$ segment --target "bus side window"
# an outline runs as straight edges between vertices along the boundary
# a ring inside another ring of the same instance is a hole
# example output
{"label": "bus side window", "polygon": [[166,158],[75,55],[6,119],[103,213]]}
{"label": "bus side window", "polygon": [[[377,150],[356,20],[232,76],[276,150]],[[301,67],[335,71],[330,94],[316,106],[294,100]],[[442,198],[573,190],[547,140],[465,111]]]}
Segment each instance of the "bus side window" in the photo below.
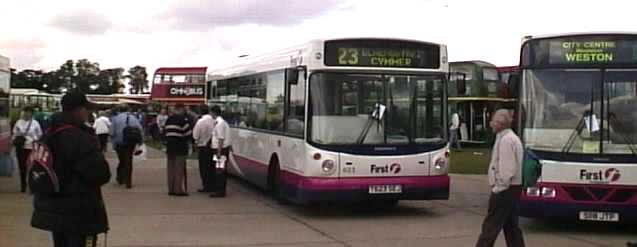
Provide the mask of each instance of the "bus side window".
{"label": "bus side window", "polygon": [[305,71],[298,72],[298,80],[296,84],[289,84],[288,110],[286,118],[287,124],[287,132],[291,134],[302,136],[304,132],[305,126],[305,86],[306,82],[305,75]]}

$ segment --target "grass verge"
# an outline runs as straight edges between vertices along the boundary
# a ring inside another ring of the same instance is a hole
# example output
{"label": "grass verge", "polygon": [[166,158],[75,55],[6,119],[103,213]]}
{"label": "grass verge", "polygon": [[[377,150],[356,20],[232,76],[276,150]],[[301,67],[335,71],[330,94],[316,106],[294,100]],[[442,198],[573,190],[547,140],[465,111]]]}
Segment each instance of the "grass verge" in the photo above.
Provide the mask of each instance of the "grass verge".
{"label": "grass verge", "polygon": [[460,151],[456,151],[452,150],[450,154],[450,173],[465,174],[486,174],[487,172],[490,160],[490,149],[484,148],[465,148]]}

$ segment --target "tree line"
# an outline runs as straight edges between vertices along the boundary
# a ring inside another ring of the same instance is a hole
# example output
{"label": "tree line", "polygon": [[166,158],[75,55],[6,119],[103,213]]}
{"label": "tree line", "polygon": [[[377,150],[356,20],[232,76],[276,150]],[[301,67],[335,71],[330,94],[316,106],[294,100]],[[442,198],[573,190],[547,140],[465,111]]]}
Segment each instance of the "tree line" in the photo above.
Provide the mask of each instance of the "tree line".
{"label": "tree line", "polygon": [[118,68],[100,69],[99,63],[90,61],[86,59],[75,60],[68,60],[56,70],[50,71],[27,69],[19,71],[11,68],[11,88],[22,88],[37,89],[45,92],[58,94],[63,93],[69,90],[76,90],[88,94],[109,94],[124,93],[125,85],[125,81],[129,86],[129,93],[134,94],[149,93],[148,76],[145,67],[138,65],[128,69],[125,74],[125,68]]}

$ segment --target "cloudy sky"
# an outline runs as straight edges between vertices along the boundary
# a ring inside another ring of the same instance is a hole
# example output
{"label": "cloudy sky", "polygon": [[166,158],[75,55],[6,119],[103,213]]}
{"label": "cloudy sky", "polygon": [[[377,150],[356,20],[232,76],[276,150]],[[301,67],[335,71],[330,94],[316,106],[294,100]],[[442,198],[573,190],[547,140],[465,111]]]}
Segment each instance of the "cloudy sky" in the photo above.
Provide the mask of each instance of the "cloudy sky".
{"label": "cloudy sky", "polygon": [[351,37],[360,36],[411,38],[447,44],[451,61],[480,59],[500,65],[512,65],[517,63],[521,36],[567,32],[602,31],[620,31],[637,32],[637,21],[633,18],[637,3],[633,0],[608,0],[604,1],[572,0],[207,0],[40,0],[0,0],[2,7],[0,11],[0,54],[11,57],[13,67],[19,68],[55,69],[66,60],[86,58],[100,63],[102,69],[113,67],[131,67],[138,64],[149,67],[149,72],[160,66],[201,66],[218,67],[242,54],[256,54],[300,43],[315,38]]}

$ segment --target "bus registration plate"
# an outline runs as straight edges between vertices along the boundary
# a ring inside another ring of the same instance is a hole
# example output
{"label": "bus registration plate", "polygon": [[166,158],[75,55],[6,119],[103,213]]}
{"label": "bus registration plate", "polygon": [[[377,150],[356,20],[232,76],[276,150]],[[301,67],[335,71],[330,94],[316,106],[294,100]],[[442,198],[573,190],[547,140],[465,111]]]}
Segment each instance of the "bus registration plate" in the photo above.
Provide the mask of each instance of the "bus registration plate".
{"label": "bus registration plate", "polygon": [[611,212],[598,212],[584,211],[580,211],[579,214],[579,218],[580,220],[593,221],[601,221],[614,222],[618,222],[619,220],[619,213]]}
{"label": "bus registration plate", "polygon": [[402,185],[373,185],[369,186],[369,194],[397,194],[402,193]]}

